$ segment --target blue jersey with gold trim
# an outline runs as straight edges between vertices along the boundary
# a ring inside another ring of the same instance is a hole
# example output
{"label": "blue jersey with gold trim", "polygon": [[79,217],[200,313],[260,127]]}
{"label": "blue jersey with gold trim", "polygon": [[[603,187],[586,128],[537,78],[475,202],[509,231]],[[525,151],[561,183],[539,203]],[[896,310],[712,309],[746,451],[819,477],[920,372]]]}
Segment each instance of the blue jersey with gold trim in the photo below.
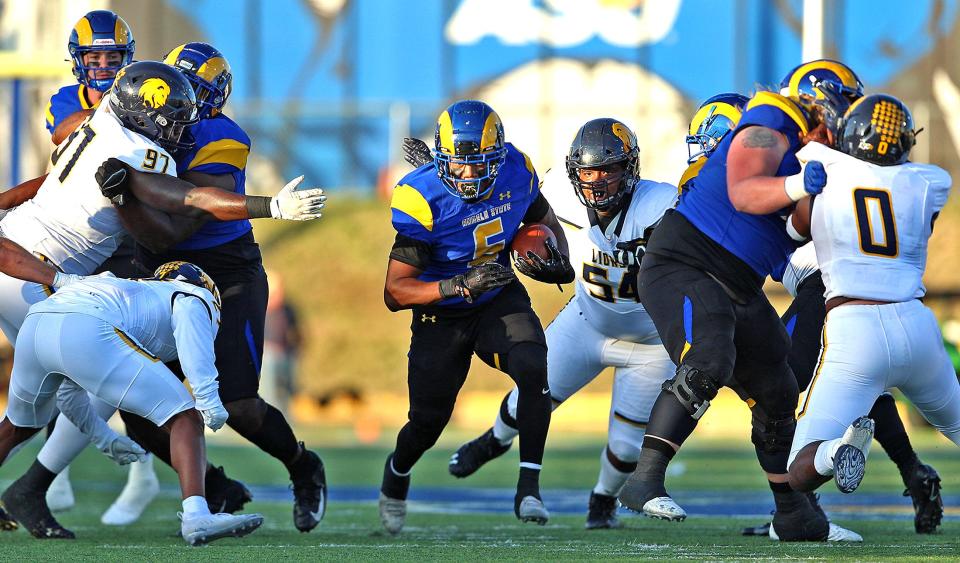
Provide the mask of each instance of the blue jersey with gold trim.
{"label": "blue jersey with gold trim", "polygon": [[67,117],[72,114],[82,110],[95,108],[97,105],[90,102],[87,93],[87,86],[80,84],[72,84],[61,88],[53,95],[48,103],[45,113],[46,121],[46,127],[52,134],[57,126]]}
{"label": "blue jersey with gold trim", "polygon": [[[192,149],[175,153],[178,175],[190,171],[214,175],[231,174],[234,179],[234,193],[245,194],[245,170],[251,142],[248,136],[239,125],[222,113],[199,121],[188,130],[195,142]],[[234,221],[208,221],[187,239],[176,246],[177,250],[195,250],[209,248],[223,244],[246,234],[252,227],[248,219]]]}
{"label": "blue jersey with gold trim", "polygon": [[[468,203],[450,194],[442,184],[433,164],[421,166],[403,178],[394,189],[391,205],[393,227],[403,236],[428,243],[431,248],[431,262],[418,278],[422,281],[440,281],[466,272],[473,266],[494,260],[511,269],[510,251],[511,243],[529,207],[540,195],[537,175],[529,158],[510,143],[506,143],[507,152],[505,161],[501,167],[490,195],[481,201]],[[438,303],[442,306],[469,307],[489,302],[499,292],[499,288],[481,295],[471,306],[460,297],[448,298]]]}
{"label": "blue jersey with gold trim", "polygon": [[748,104],[735,131],[724,138],[696,176],[695,188],[685,191],[677,208],[695,227],[745,262],[762,277],[772,275],[776,278],[782,274],[790,255],[798,245],[786,232],[784,213],[780,212],[764,215],[754,215],[737,211],[729,199],[726,178],[726,160],[730,145],[737,133],[744,128],[756,125],[776,130],[786,135],[790,145],[775,175],[784,176],[800,173],[801,167],[795,153],[801,148],[802,136],[808,132],[809,123],[805,113],[797,104],[787,98],[771,92],[759,92]]}

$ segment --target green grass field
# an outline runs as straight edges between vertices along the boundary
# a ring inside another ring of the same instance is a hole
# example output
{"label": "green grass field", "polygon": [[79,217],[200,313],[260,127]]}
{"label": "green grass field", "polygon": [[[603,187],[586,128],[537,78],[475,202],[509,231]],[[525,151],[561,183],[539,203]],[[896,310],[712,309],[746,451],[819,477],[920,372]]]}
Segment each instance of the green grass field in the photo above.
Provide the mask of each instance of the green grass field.
{"label": "green grass field", "polygon": [[[174,516],[179,507],[174,474],[165,467],[159,469],[164,491],[138,524],[123,528],[101,527],[99,517],[121,487],[125,472],[94,451],[87,451],[71,470],[78,503],[74,509],[59,516],[62,523],[79,535],[75,542],[41,542],[21,531],[0,533],[4,548],[0,559],[19,561],[95,559],[102,560],[295,560],[318,559],[365,560],[613,559],[727,559],[904,560],[957,560],[960,556],[960,525],[955,507],[938,536],[915,536],[911,521],[902,518],[846,519],[838,506],[836,522],[861,532],[866,542],[854,545],[778,544],[763,538],[741,538],[739,528],[760,523],[761,517],[693,517],[682,523],[669,523],[623,514],[624,530],[583,531],[584,514],[555,514],[547,526],[522,525],[507,513],[453,513],[436,503],[412,503],[405,531],[395,538],[381,532],[374,500],[387,447],[319,447],[326,463],[333,499],[321,527],[309,534],[301,534],[292,527],[289,502],[280,500],[286,474],[278,463],[248,447],[210,446],[210,460],[226,466],[229,474],[255,487],[272,486],[271,501],[260,498],[246,508],[265,514],[265,526],[247,538],[222,540],[205,548],[190,548],[173,535],[179,525]],[[692,491],[760,497],[766,487],[750,450],[725,444],[694,439],[677,459],[687,470],[667,481],[678,500],[696,498]],[[465,435],[449,435],[416,466],[412,489],[441,488],[509,489],[515,482],[516,453],[512,451],[466,481],[457,481],[445,472],[447,457]],[[544,489],[580,489],[584,497],[594,482],[602,437],[574,437],[548,448],[542,482]],[[917,438],[923,459],[940,470],[948,497],[960,490],[960,458],[953,447],[924,434]],[[875,448],[868,466],[868,476],[857,495],[884,492],[898,494],[903,487],[891,463]],[[32,461],[35,445],[0,470],[0,485],[4,486]],[[338,490],[369,491],[369,500],[337,501]],[[909,499],[899,499],[897,513],[908,514]]]}

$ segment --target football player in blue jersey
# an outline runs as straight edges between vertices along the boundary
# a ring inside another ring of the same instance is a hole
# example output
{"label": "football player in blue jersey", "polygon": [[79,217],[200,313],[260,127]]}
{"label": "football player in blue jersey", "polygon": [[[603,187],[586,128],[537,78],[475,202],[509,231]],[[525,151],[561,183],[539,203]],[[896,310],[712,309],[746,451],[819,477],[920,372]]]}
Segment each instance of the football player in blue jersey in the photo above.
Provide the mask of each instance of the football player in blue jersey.
{"label": "football player in blue jersey", "polygon": [[95,10],[84,15],[73,28],[68,44],[68,49],[73,65],[73,73],[80,84],[64,86],[52,96],[46,110],[46,126],[55,145],[59,145],[97,107],[105,92],[109,90],[119,69],[132,62],[135,49],[134,37],[129,25],[119,16],[110,10]]}
{"label": "football player in blue jersey", "polygon": [[679,520],[687,514],[667,495],[663,480],[667,466],[722,386],[733,385],[751,398],[753,441],[759,462],[766,473],[777,504],[772,527],[783,541],[827,540],[831,530],[827,518],[813,507],[805,495],[789,488],[786,463],[794,431],[798,388],[787,361],[790,341],[783,324],[761,290],[764,277],[780,275],[797,244],[787,233],[785,218],[796,203],[822,190],[827,178],[822,164],[813,161],[802,167],[794,154],[808,141],[826,137],[822,114],[813,110],[813,98],[823,98],[814,85],[824,81],[836,82],[839,89],[855,93],[863,88],[853,71],[836,61],[820,60],[797,68],[786,81],[795,86],[791,96],[763,91],[751,98],[734,132],[723,139],[697,175],[695,188],[686,192],[674,212],[668,213],[652,236],[640,274],[640,296],[678,369],[654,405],[637,470],[620,497],[623,504],[654,517]]}
{"label": "football player in blue jersey", "polygon": [[543,223],[557,235],[557,245],[548,245],[550,258],[525,265],[525,274],[544,283],[571,283],[575,277],[562,229],[546,199],[540,194],[537,175],[528,157],[504,140],[503,126],[497,114],[484,102],[466,100],[453,103],[438,118],[432,162],[406,175],[394,188],[391,205],[396,239],[390,254],[383,296],[389,310],[412,309],[412,335],[408,365],[409,406],[408,421],[398,434],[396,448],[386,459],[379,503],[380,520],[389,533],[398,533],[404,525],[411,469],[425,451],[432,447],[448,422],[474,353],[488,364],[509,375],[519,387],[517,423],[520,433],[520,474],[513,508],[518,519],[544,524],[549,516],[539,495],[539,475],[552,404],[547,377],[545,336],[526,292],[511,269],[510,250],[512,241],[522,224]]}

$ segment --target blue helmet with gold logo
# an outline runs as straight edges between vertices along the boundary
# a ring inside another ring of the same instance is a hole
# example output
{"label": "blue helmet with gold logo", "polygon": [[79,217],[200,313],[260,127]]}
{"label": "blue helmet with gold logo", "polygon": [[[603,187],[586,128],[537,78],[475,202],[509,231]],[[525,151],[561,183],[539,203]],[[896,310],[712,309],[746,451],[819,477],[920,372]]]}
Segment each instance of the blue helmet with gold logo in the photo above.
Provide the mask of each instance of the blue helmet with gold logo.
{"label": "blue helmet with gold logo", "polygon": [[817,100],[822,100],[825,96],[816,86],[822,82],[830,83],[834,90],[838,92],[852,102],[863,96],[863,85],[853,70],[843,63],[829,59],[819,59],[799,65],[791,70],[780,83],[780,94],[809,107]]}
{"label": "blue helmet with gold logo", "polygon": [[738,122],[749,100],[746,96],[736,93],[723,93],[711,97],[701,104],[691,121],[686,139],[688,146],[688,163],[692,163],[702,156],[709,156],[727,133],[736,128]]}
{"label": "blue helmet with gold logo", "polygon": [[468,202],[479,200],[488,195],[493,188],[498,173],[506,158],[506,150],[502,123],[496,112],[484,102],[472,100],[463,100],[451,104],[438,118],[435,134],[434,162],[438,175],[448,192]]}
{"label": "blue helmet with gold logo", "polygon": [[[126,22],[114,12],[107,10],[95,10],[84,15],[73,28],[68,44],[68,50],[73,63],[73,73],[79,82],[96,90],[105,92],[110,89],[119,70],[132,62],[135,49],[135,42],[132,32]],[[84,55],[95,51],[115,51],[121,53],[121,59],[116,66],[98,67],[85,65]],[[90,78],[90,72],[109,71],[111,74],[109,78]]]}
{"label": "blue helmet with gold logo", "polygon": [[[639,169],[639,150],[636,136],[629,127],[616,119],[608,118],[600,118],[589,121],[579,129],[572,143],[565,161],[567,174],[581,203],[588,207],[602,211],[609,211],[617,208],[625,195],[631,192],[640,178]],[[582,169],[604,169],[608,172],[601,180],[585,180],[580,177]]]}
{"label": "blue helmet with gold logo", "polygon": [[232,86],[232,77],[230,65],[222,53],[208,43],[192,42],[176,47],[167,54],[163,62],[175,67],[187,77],[194,89],[198,103],[200,120],[220,113],[230,94]]}
{"label": "blue helmet with gold logo", "polygon": [[189,148],[193,142],[182,140],[184,130],[199,121],[195,93],[187,78],[173,67],[160,62],[144,61],[132,63],[119,71],[110,93],[110,109],[125,127],[156,142],[169,151]]}

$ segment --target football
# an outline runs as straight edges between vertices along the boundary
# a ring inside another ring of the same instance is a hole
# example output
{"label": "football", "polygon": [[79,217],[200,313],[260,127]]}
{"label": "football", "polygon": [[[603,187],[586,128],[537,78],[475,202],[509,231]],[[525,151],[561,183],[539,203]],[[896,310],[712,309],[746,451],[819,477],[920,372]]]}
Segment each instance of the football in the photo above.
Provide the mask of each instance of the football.
{"label": "football", "polygon": [[532,223],[521,228],[517,233],[513,240],[511,250],[526,260],[527,251],[531,251],[545,260],[549,258],[549,253],[545,244],[548,238],[556,245],[556,237],[550,228],[543,224],[537,223]]}

